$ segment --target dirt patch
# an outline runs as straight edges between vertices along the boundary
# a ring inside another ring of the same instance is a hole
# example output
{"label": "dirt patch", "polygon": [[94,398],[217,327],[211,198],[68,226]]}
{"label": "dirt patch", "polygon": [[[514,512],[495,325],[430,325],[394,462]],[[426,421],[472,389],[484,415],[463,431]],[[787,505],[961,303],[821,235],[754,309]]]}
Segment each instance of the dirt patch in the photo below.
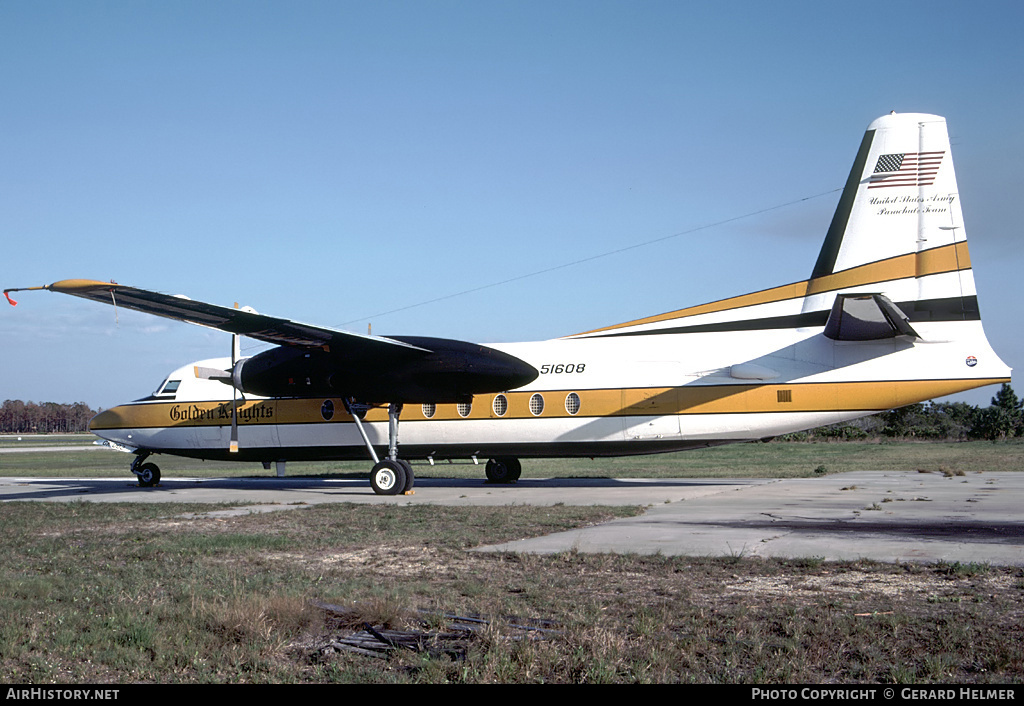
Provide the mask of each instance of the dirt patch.
{"label": "dirt patch", "polygon": [[930,575],[920,575],[889,573],[883,574],[858,571],[829,574],[824,572],[815,575],[779,576],[749,576],[729,584],[725,587],[730,593],[751,594],[762,596],[784,596],[790,599],[797,599],[801,597],[820,599],[822,593],[834,593],[848,595],[869,594],[905,598],[910,596],[957,595],[969,596],[1001,593],[1012,589],[1016,581],[1011,576],[1003,575],[955,579]]}

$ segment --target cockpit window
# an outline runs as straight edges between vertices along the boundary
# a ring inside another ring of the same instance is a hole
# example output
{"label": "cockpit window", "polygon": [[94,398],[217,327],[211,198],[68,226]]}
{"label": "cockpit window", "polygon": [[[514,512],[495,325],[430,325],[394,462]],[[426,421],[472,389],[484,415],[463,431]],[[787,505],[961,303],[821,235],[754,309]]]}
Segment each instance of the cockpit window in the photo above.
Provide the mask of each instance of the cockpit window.
{"label": "cockpit window", "polygon": [[171,395],[175,393],[179,386],[181,381],[179,380],[167,380],[156,393],[159,395]]}

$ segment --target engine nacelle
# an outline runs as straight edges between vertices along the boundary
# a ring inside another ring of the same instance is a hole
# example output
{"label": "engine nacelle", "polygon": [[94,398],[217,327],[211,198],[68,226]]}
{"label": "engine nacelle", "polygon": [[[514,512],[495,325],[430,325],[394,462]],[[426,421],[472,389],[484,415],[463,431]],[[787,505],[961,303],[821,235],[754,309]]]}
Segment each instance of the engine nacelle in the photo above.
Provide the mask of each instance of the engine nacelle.
{"label": "engine nacelle", "polygon": [[242,392],[271,397],[333,396],[337,394],[329,389],[330,372],[325,366],[328,357],[325,352],[288,346],[280,346],[239,361],[235,366],[233,382]]}
{"label": "engine nacelle", "polygon": [[330,396],[352,398],[364,403],[386,403],[458,402],[470,400],[473,395],[514,389],[527,384],[538,376],[538,371],[520,359],[492,348],[456,340],[415,337],[391,337],[417,347],[402,350],[400,355],[381,361],[363,358],[356,360],[324,350],[287,346],[271,349],[240,362],[235,368],[234,383],[244,392],[270,397]]}

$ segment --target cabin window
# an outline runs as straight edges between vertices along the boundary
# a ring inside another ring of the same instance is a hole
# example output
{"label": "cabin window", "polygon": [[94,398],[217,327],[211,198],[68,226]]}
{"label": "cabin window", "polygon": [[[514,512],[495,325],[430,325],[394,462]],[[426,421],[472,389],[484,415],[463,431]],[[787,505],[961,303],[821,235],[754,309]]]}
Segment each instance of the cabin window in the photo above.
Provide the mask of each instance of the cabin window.
{"label": "cabin window", "polygon": [[428,419],[433,417],[436,412],[436,403],[423,403],[421,407],[423,416]]}
{"label": "cabin window", "polygon": [[457,404],[457,408],[458,414],[462,417],[467,417],[471,412],[472,408],[472,404],[463,402]]}
{"label": "cabin window", "polygon": [[530,411],[534,416],[539,416],[544,411],[544,400],[541,394],[537,393],[530,397],[529,405]]}
{"label": "cabin window", "polygon": [[508,402],[506,396],[502,394],[498,394],[494,399],[492,406],[494,412],[497,416],[502,417],[506,414],[508,407]]}
{"label": "cabin window", "polygon": [[565,403],[566,411],[571,415],[575,415],[579,412],[581,404],[580,398],[576,392],[572,392],[566,396]]}

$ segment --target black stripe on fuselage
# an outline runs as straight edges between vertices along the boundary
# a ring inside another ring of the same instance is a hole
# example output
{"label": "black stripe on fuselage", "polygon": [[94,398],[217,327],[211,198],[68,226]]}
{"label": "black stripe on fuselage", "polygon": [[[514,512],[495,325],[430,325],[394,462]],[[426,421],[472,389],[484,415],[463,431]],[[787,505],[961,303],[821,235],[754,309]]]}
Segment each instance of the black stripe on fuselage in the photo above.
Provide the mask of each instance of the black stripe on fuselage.
{"label": "black stripe on fuselage", "polygon": [[[791,315],[712,323],[633,331],[616,332],[596,335],[591,338],[690,333],[712,333],[823,327],[828,319],[829,310],[823,310]],[[954,321],[980,320],[977,297],[973,296],[901,302],[896,304],[911,322]]]}

